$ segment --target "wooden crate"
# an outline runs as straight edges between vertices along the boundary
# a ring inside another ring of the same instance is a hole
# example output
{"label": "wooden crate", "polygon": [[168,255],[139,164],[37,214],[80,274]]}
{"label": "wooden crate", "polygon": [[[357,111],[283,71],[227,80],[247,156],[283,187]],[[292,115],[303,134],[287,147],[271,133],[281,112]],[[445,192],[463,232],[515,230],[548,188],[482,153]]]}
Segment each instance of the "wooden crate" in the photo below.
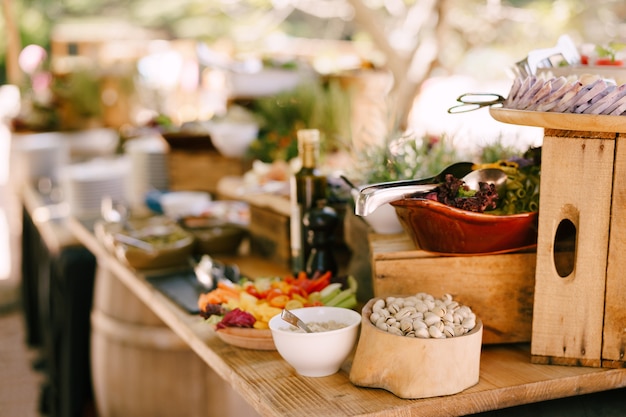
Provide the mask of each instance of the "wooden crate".
{"label": "wooden crate", "polygon": [[206,191],[212,194],[216,194],[218,190],[218,184],[221,179],[228,176],[240,176],[244,174],[249,167],[247,163],[240,159],[223,157],[219,152],[212,150],[193,150],[171,149],[168,155],[168,166],[170,186],[171,190],[189,190]]}
{"label": "wooden crate", "polygon": [[[251,252],[290,267],[291,263],[290,227],[290,216],[276,206],[272,207],[265,206],[252,203],[250,206],[250,224],[249,228],[250,234]],[[339,262],[346,259],[346,249],[343,237],[343,222],[340,221],[335,233],[334,255]],[[336,209],[341,220],[341,207],[337,207]],[[280,201],[278,206],[284,205],[286,201]],[[282,197],[276,197],[276,200],[286,200]]]}
{"label": "wooden crate", "polygon": [[[220,180],[217,189],[217,196],[221,199],[231,199],[240,200],[248,203],[250,207],[250,248],[252,253],[286,266],[291,267],[290,224],[291,209],[289,196],[261,193],[246,193],[243,178],[235,176],[227,176]],[[337,203],[332,206],[336,211],[340,219],[335,234],[334,254],[340,264],[347,257],[344,237],[343,220],[346,210],[346,204]]]}
{"label": "wooden crate", "polygon": [[602,359],[602,366],[614,368],[625,366],[626,336],[626,225],[626,158],[626,139],[622,133],[617,137],[613,177],[614,181],[613,187],[611,213],[608,259],[606,279]]}
{"label": "wooden crate", "polygon": [[250,224],[249,228],[250,236],[250,249],[252,253],[286,266],[290,266],[290,218],[270,208],[250,205]]}
{"label": "wooden crate", "polygon": [[373,275],[373,291],[375,296],[396,295],[406,295],[418,292],[426,292],[438,297],[446,293],[453,295],[458,301],[471,307],[484,323],[483,344],[530,342],[531,331],[536,254],[532,252],[478,256],[437,256],[416,249],[409,237],[403,234],[395,235],[378,235],[372,234],[370,240]]}
{"label": "wooden crate", "polygon": [[[626,170],[626,142],[615,133],[581,132],[546,129],[542,152],[541,190],[535,291],[531,347],[531,361],[537,363],[588,366],[623,367],[626,344],[626,280],[625,239],[626,185],[623,180]],[[555,262],[556,249],[561,239],[559,232],[568,225],[574,225],[575,242],[571,251],[571,263],[568,268],[560,269]]]}
{"label": "wooden crate", "polygon": [[219,181],[217,188],[217,195],[219,199],[239,200],[248,203],[250,208],[250,223],[249,227],[250,237],[250,249],[252,253],[286,266],[290,266],[290,201],[288,196],[276,195],[256,192],[252,193],[245,192],[246,188],[242,176],[226,176]]}

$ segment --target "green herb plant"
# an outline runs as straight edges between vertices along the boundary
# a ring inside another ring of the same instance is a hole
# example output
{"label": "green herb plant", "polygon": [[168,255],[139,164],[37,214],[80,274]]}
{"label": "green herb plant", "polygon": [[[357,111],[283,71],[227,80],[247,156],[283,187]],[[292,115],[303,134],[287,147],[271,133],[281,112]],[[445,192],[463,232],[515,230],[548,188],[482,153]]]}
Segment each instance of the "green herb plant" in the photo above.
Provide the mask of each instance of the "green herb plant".
{"label": "green herb plant", "polygon": [[616,42],[610,42],[606,45],[596,45],[595,50],[599,57],[608,58],[611,62],[615,62],[617,53],[625,49],[626,47],[626,43]]}
{"label": "green herb plant", "polygon": [[356,155],[354,178],[358,183],[369,184],[407,179],[420,178],[435,175],[448,165],[457,161],[459,156],[452,142],[445,136],[418,136],[412,133],[404,133],[397,131],[390,135],[388,140],[378,146],[369,147]]}
{"label": "green herb plant", "polygon": [[338,80],[315,80],[304,83],[292,90],[269,97],[265,97],[253,100],[247,106],[258,118],[261,124],[258,138],[249,146],[248,157],[270,163],[275,160],[290,160],[298,155],[297,144],[297,130],[302,129],[320,129],[322,155],[336,150],[343,147],[349,136],[350,114],[350,102],[348,92],[341,87]]}

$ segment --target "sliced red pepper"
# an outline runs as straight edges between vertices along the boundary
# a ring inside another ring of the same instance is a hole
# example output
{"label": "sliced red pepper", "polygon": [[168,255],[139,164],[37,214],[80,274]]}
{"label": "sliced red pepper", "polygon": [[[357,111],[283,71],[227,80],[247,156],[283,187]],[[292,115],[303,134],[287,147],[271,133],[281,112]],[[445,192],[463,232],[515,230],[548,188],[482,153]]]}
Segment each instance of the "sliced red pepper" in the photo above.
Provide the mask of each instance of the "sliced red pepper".
{"label": "sliced red pepper", "polygon": [[299,287],[305,288],[305,284],[309,281],[309,279],[306,273],[307,272],[302,271],[299,273],[297,278],[293,284],[296,285],[301,286]]}
{"label": "sliced red pepper", "polygon": [[265,295],[265,299],[269,301],[270,301],[274,298],[285,294],[279,289],[277,288],[273,288],[269,290],[268,290],[266,294]]}
{"label": "sliced red pepper", "polygon": [[619,60],[615,60],[610,58],[598,58],[596,61],[596,65],[601,66],[621,66],[623,65],[623,61]]}
{"label": "sliced red pepper", "polygon": [[309,278],[313,280],[314,280],[318,278],[324,273],[319,270],[317,270],[312,274],[314,275]]}
{"label": "sliced red pepper", "polygon": [[254,285],[248,285],[247,287],[246,285],[245,291],[249,294],[254,296],[258,299],[262,299],[264,298],[263,296],[257,289]]}
{"label": "sliced red pepper", "polygon": [[298,278],[293,279],[290,283],[293,288],[295,286],[305,290],[306,290],[309,280],[305,272],[302,272],[298,274]]}
{"label": "sliced red pepper", "polygon": [[330,284],[331,276],[332,275],[330,271],[327,271],[315,279],[310,280],[306,288],[305,289],[309,294],[313,292],[320,291]]}
{"label": "sliced red pepper", "polygon": [[294,293],[304,298],[308,298],[308,292],[304,290],[304,289],[296,285],[292,285],[289,290],[287,294],[292,297],[293,297]]}

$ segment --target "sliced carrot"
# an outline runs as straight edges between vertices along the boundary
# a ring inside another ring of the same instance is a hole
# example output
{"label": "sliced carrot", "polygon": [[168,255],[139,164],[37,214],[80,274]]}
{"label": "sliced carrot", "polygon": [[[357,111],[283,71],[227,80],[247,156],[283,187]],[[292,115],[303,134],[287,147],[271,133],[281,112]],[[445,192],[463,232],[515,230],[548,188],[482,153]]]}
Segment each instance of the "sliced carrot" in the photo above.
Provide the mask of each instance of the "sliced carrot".
{"label": "sliced carrot", "polygon": [[240,290],[232,285],[227,283],[224,281],[219,281],[216,288],[231,292],[235,294],[238,294]]}
{"label": "sliced carrot", "polygon": [[269,305],[275,307],[280,308],[284,308],[285,306],[291,299],[288,295],[281,294],[281,295],[276,296],[269,300]]}
{"label": "sliced carrot", "polygon": [[238,291],[233,289],[223,288],[218,287],[216,289],[204,294],[199,295],[199,305],[214,304],[220,304],[225,303],[232,299],[238,299],[240,295]]}

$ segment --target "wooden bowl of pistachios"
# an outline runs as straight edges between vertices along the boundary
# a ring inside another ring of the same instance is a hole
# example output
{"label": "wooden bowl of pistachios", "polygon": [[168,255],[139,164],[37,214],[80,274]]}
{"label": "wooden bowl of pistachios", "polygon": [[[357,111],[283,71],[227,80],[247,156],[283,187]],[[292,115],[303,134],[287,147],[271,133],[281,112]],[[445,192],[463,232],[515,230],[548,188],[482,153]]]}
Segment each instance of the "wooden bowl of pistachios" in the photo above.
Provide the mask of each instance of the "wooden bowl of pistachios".
{"label": "wooden bowl of pistachios", "polygon": [[382,388],[401,398],[414,399],[456,394],[478,383],[483,329],[482,322],[472,311],[470,307],[459,304],[449,293],[438,299],[424,292],[405,296],[374,297],[362,309],[361,333],[350,372],[350,380],[354,385],[372,388]]}

